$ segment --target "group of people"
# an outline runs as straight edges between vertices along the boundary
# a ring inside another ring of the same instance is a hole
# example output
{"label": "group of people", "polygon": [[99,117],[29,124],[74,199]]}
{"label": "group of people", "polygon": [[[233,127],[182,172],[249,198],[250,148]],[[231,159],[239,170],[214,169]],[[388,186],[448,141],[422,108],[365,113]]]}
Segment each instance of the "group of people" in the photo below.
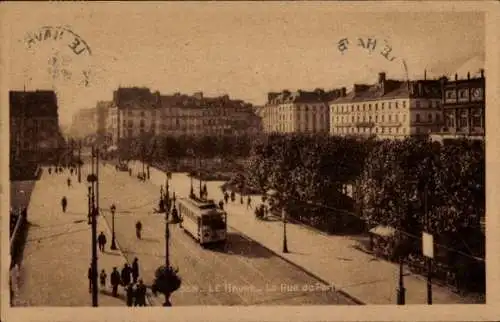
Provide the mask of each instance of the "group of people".
{"label": "group of people", "polygon": [[[109,282],[112,289],[112,297],[118,297],[118,290],[119,286],[123,287],[125,291],[127,306],[146,306],[146,298],[147,288],[142,279],[139,279],[139,266],[138,259],[136,256],[131,266],[126,262],[120,272],[117,267],[113,267],[110,277]],[[107,273],[103,268],[99,275],[99,283],[102,290],[106,289],[106,285]],[[91,265],[88,270],[89,288],[89,294],[92,290],[93,285],[92,281],[93,277]]]}

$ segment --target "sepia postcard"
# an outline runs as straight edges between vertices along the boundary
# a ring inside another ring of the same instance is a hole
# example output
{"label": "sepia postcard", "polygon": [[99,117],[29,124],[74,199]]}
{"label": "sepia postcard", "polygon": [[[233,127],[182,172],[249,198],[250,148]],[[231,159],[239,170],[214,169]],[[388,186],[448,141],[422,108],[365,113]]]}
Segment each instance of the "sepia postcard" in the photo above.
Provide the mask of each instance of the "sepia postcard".
{"label": "sepia postcard", "polygon": [[0,5],[0,40],[1,156],[1,321],[449,321],[493,320],[500,315],[498,290],[498,216],[495,210],[497,153],[499,74],[499,3],[494,1],[260,2],[7,2]]}

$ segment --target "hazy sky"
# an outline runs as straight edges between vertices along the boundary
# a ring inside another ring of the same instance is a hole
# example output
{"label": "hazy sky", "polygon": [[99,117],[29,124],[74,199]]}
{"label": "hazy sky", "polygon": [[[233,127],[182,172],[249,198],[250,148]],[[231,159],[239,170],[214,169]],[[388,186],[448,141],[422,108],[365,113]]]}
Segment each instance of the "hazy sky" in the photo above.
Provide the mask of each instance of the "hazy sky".
{"label": "hazy sky", "polygon": [[[8,52],[11,89],[57,89],[62,123],[67,123],[75,109],[95,106],[96,100],[111,100],[113,90],[120,86],[146,86],[163,93],[203,91],[207,96],[227,93],[232,97],[263,105],[269,91],[322,88],[351,87],[354,82],[374,82],[379,71],[387,71],[388,77],[405,78],[402,60],[406,61],[410,78],[420,77],[426,68],[429,76],[450,74],[473,57],[484,57],[484,17],[483,13],[431,12],[406,12],[401,6],[393,9],[404,12],[367,12],[365,5],[355,9],[340,8],[338,3],[233,3],[85,3],[48,3],[41,5],[32,2],[27,4],[8,3],[3,13],[10,30],[4,29],[11,37]],[[48,62],[55,57],[63,59],[68,52],[68,41],[44,41],[28,50],[24,40],[27,34],[35,32],[42,26],[66,26],[87,42],[93,53],[89,56],[68,56],[67,68],[75,74],[89,66],[91,73],[89,86],[85,87],[76,80],[54,79],[48,70]],[[372,54],[355,45],[358,37],[377,39],[377,47]],[[391,63],[379,54],[384,41],[391,45],[395,58]],[[342,55],[336,45],[342,37],[350,40],[351,47]]]}

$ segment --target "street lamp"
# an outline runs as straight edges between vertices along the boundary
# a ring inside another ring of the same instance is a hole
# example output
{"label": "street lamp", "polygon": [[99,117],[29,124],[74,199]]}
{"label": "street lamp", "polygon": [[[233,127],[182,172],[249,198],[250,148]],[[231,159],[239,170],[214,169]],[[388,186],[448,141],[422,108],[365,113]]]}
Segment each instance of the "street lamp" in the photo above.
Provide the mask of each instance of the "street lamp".
{"label": "street lamp", "polygon": [[115,237],[115,217],[116,207],[113,203],[110,208],[112,216],[112,240],[111,247],[110,247],[112,250],[116,250],[117,248]]}
{"label": "street lamp", "polygon": [[287,241],[286,226],[287,222],[286,213],[285,207],[283,205],[282,211],[283,229],[283,253],[288,253]]}

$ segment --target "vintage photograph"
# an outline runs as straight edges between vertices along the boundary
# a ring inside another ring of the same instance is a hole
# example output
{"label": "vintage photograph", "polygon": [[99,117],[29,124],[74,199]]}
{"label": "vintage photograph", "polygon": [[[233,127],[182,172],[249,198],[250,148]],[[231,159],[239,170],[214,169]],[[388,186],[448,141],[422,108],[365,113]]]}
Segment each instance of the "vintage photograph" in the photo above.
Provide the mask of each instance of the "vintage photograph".
{"label": "vintage photograph", "polygon": [[35,3],[12,4],[2,8],[12,22],[6,28],[9,46],[5,49],[9,114],[10,246],[9,298],[11,307],[149,307],[221,306],[313,306],[486,304],[485,233],[485,89],[489,71],[485,68],[485,12],[339,11],[334,4],[274,3],[169,3],[40,5],[40,12],[26,10]]}

